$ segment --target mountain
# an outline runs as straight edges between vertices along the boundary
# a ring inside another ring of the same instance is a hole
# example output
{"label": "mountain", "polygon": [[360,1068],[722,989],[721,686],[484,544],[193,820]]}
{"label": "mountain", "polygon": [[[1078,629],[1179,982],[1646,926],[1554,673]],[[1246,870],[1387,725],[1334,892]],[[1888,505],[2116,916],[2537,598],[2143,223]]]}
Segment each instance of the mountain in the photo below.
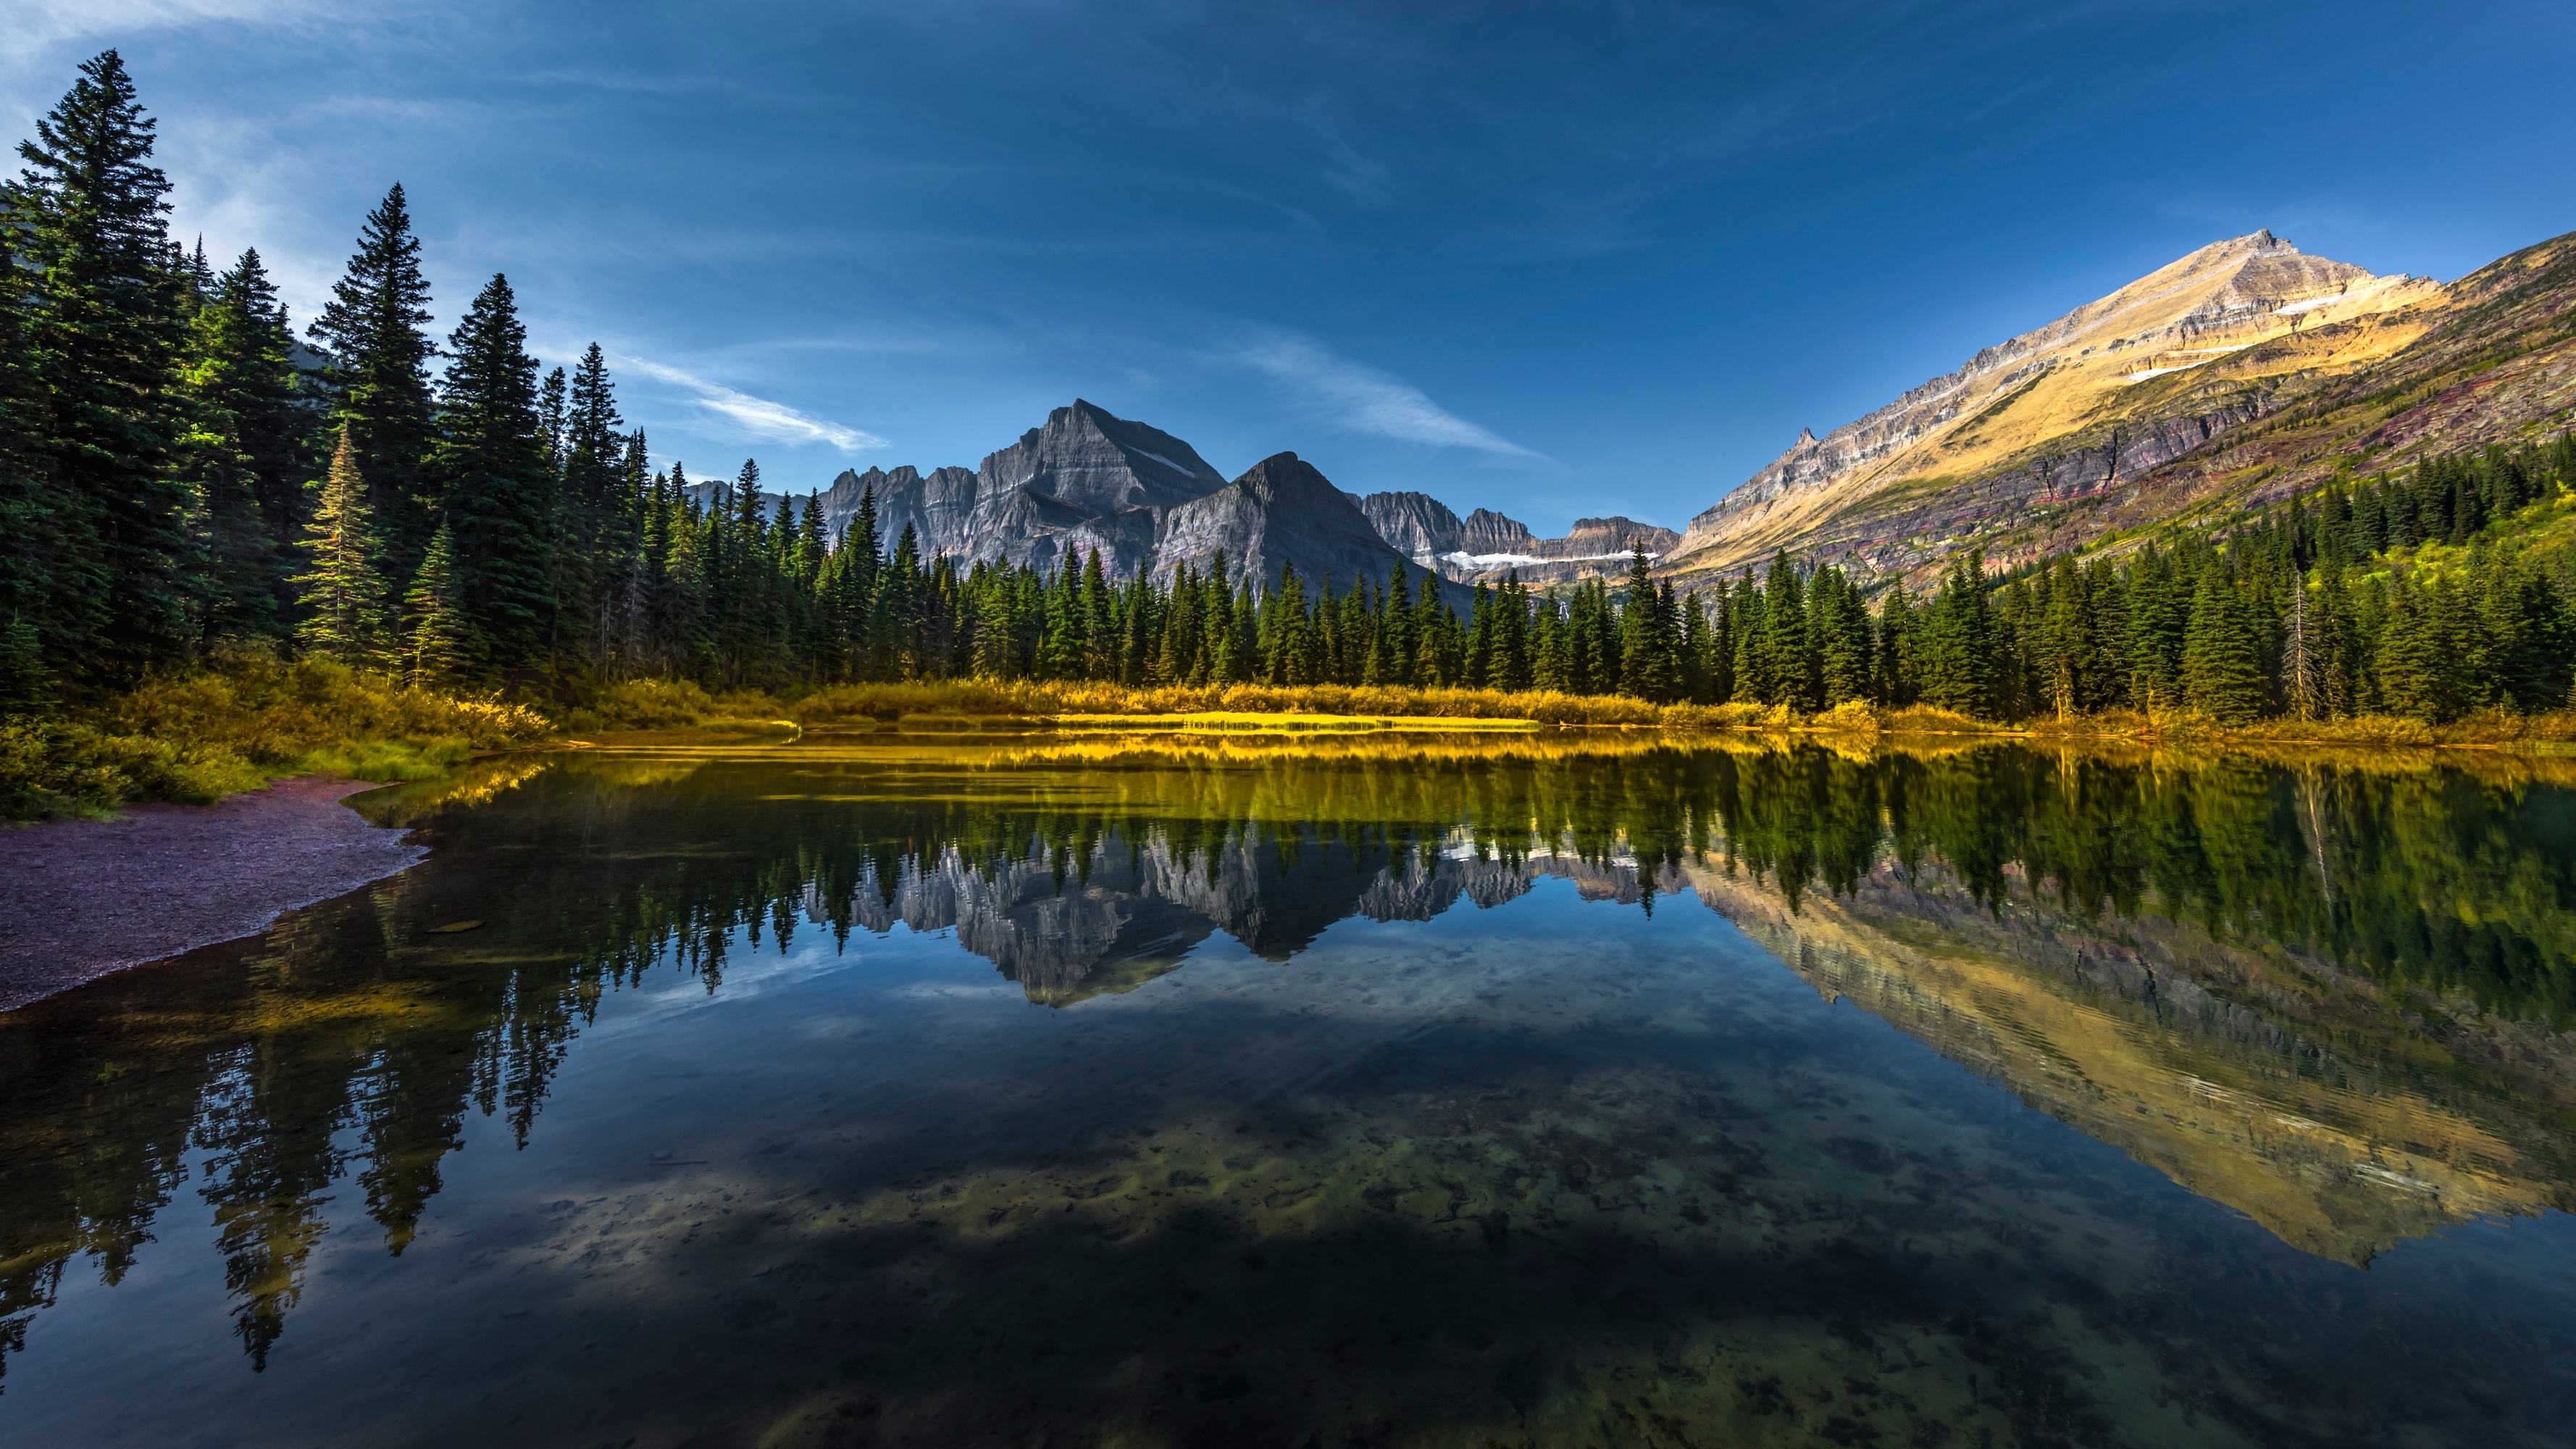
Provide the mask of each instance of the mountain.
{"label": "mountain", "polygon": [[[909,526],[924,557],[945,553],[965,563],[1005,562],[1049,569],[1097,550],[1109,576],[1128,579],[1141,570],[1166,579],[1186,562],[1204,572],[1221,549],[1236,576],[1249,569],[1272,581],[1291,563],[1310,582],[1330,578],[1341,588],[1361,578],[1382,584],[1407,559],[1385,543],[1353,500],[1291,451],[1274,455],[1230,482],[1180,439],[1078,399],[972,470],[945,466],[925,475],[912,466],[842,473],[819,495],[826,528],[837,539],[871,488],[875,492],[881,546],[891,551]],[[702,504],[718,485],[706,481],[692,486]],[[779,498],[772,507],[802,508],[799,495]]]}
{"label": "mountain", "polygon": [[[2207,506],[2261,501],[2328,474],[2344,459],[2370,469],[2412,456],[2376,418],[2365,420],[2348,405],[2446,373],[2435,356],[2485,356],[2536,317],[2510,307],[2478,315],[2478,308],[2554,277],[2564,239],[2525,264],[2509,259],[2448,287],[2413,276],[2377,276],[2355,265],[2307,255],[2264,230],[2208,246],[2042,327],[2000,343],[1821,439],[1806,431],[1776,460],[1693,519],[1662,571],[1687,577],[1732,570],[1788,548],[1876,575],[1922,575],[1970,544],[2007,563],[2062,550],[2113,531]],[[2493,413],[2492,426],[2447,430],[2461,437],[2510,436],[2546,410],[2531,399]],[[2243,449],[2297,419],[2322,422],[2321,407],[2343,421],[2302,430],[2299,446]],[[2457,366],[2450,386],[2472,386]]]}
{"label": "mountain", "polygon": [[1371,494],[1357,499],[1358,507],[1382,538],[1420,566],[1437,569],[1446,579],[1458,582],[1496,582],[1513,573],[1525,582],[1552,584],[1625,572],[1637,546],[1658,557],[1672,549],[1680,538],[1671,530],[1621,517],[1578,519],[1566,538],[1539,539],[1520,521],[1480,507],[1463,519],[1443,503],[1423,493],[1406,491]]}
{"label": "mountain", "polygon": [[908,525],[916,530],[923,554],[947,553],[970,563],[1005,560],[1051,568],[1067,549],[1103,545],[1104,565],[1121,575],[1132,574],[1140,562],[1135,524],[1113,522],[1120,515],[1185,503],[1224,487],[1224,476],[1179,438],[1077,399],[972,470],[944,466],[925,476],[910,466],[887,471],[843,472],[823,494],[826,522],[837,536],[870,488],[875,489],[883,544],[890,550]]}
{"label": "mountain", "polygon": [[1166,577],[1186,561],[1204,571],[1220,548],[1233,565],[1264,579],[1276,579],[1283,565],[1292,563],[1309,582],[1330,578],[1342,589],[1363,578],[1381,584],[1410,562],[1387,543],[1351,499],[1292,451],[1269,457],[1220,491],[1168,510],[1157,510],[1152,567]]}

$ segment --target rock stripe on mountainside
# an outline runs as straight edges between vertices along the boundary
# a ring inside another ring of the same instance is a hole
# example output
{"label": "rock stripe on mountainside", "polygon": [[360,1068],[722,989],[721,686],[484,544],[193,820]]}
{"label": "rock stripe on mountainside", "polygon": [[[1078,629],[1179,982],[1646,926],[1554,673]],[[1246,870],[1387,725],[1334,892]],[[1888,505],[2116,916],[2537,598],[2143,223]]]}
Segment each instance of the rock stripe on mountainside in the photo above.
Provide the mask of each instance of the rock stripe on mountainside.
{"label": "rock stripe on mountainside", "polygon": [[2210,245],[2044,326],[1980,351],[1963,366],[1820,438],[1807,431],[1782,455],[1694,519],[1663,571],[1685,576],[1726,571],[1784,549],[1853,563],[1875,573],[1922,573],[1973,541],[2015,559],[2057,524],[2067,504],[2131,483],[2286,405],[2325,376],[2351,372],[2412,342],[2443,290],[2422,278],[2375,276],[2360,267],[2307,255],[2267,231]]}

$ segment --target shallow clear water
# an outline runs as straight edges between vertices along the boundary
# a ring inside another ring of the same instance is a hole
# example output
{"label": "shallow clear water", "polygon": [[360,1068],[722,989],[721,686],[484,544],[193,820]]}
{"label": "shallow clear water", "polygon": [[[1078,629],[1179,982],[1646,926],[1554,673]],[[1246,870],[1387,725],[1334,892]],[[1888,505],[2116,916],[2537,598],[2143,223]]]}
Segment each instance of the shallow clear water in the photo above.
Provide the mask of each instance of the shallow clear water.
{"label": "shallow clear water", "polygon": [[2576,978],[2576,800],[2546,765],[2071,758],[2011,748],[1855,757],[1620,740],[1377,738],[1305,745],[883,738],[728,752],[601,751],[489,761],[464,779],[366,796],[369,812],[425,831],[428,863],[237,945],[193,953],[0,1018],[0,1440],[60,1444],[2551,1444],[2576,1420],[2576,1051],[2562,1031]]}

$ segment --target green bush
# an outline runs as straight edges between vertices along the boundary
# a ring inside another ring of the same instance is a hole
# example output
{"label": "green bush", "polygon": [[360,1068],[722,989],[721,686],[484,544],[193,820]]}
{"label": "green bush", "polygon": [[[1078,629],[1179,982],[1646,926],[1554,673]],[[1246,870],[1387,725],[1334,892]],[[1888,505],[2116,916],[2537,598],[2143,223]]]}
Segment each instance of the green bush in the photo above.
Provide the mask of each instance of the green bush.
{"label": "green bush", "polygon": [[0,819],[39,819],[104,815],[128,800],[151,799],[203,804],[265,784],[266,774],[242,756],[221,746],[185,745],[153,736],[108,734],[75,722],[18,717],[0,721]]}

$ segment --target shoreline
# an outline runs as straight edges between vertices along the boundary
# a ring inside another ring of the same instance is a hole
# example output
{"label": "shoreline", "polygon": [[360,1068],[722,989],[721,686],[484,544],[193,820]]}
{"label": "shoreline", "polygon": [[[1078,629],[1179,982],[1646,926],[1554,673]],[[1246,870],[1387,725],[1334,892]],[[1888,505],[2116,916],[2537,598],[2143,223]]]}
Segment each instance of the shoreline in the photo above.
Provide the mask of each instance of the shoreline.
{"label": "shoreline", "polygon": [[115,973],[263,931],[284,914],[391,876],[425,859],[426,848],[409,842],[409,831],[375,826],[341,802],[378,784],[328,775],[286,778],[211,805],[134,804],[115,820],[56,820],[0,831],[0,897],[13,903],[0,922],[0,1012],[7,1012]]}
{"label": "shoreline", "polygon": [[[375,826],[342,802],[381,783],[308,773],[205,806],[136,802],[113,820],[55,820],[0,830],[0,897],[12,905],[0,918],[0,1014],[113,974],[263,932],[284,915],[405,871],[428,855],[407,830]],[[2576,755],[2567,743],[2545,737],[2444,739],[2441,727],[2286,730],[2277,721],[2245,731],[2120,716],[2001,725],[1918,710],[1784,719],[1730,706],[1735,718],[1593,724],[1487,716],[1411,716],[1235,711],[1165,715],[909,714],[895,720],[708,720],[661,730],[565,732],[536,745],[537,750],[644,744],[786,743],[809,735],[878,734],[957,739],[1019,734],[1346,739],[1365,734],[1470,733],[1498,739],[1562,733],[1657,733],[1809,739],[1846,748],[1917,741],[1955,749],[1982,743],[2279,755],[2371,750],[2418,757],[2437,752],[2539,760]]]}

